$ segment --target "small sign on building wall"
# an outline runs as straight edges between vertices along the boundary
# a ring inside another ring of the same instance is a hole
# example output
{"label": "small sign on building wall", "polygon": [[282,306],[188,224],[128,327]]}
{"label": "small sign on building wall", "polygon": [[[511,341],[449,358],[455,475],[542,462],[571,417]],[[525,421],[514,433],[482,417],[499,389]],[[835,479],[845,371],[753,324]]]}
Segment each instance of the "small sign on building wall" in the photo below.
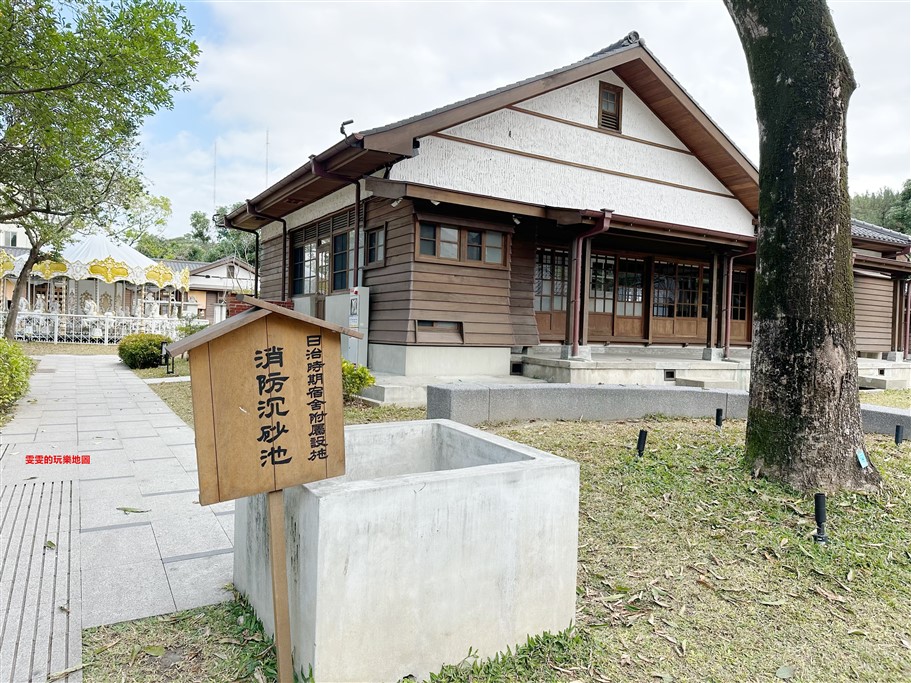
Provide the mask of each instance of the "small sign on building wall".
{"label": "small sign on building wall", "polygon": [[201,505],[205,505],[271,491],[344,474],[344,425],[341,374],[341,335],[363,336],[356,332],[262,301],[248,297],[244,299],[252,308],[168,347],[173,356],[189,351]]}

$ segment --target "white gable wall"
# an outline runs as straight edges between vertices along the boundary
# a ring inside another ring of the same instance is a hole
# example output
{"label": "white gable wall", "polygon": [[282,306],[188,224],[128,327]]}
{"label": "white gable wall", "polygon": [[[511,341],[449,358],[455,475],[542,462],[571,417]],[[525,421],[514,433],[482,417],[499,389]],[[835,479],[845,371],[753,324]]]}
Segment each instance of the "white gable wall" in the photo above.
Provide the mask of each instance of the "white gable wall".
{"label": "white gable wall", "polygon": [[620,78],[610,71],[520,103],[518,107],[581,124],[598,127],[599,121],[599,111],[600,83],[604,82],[623,87],[623,107],[622,134],[673,147],[682,150],[688,149],[633,92]]}
{"label": "white gable wall", "polygon": [[[447,138],[432,136],[422,138],[419,156],[396,163],[389,178],[549,206],[585,209],[611,209],[619,214],[748,235],[753,235],[752,215],[680,142],[627,87],[623,94],[622,137],[513,110],[501,110],[443,131]],[[527,101],[519,106],[576,123],[596,127],[598,112],[598,85],[602,80],[623,85],[610,72]],[[629,139],[635,137],[676,148],[670,149]]]}

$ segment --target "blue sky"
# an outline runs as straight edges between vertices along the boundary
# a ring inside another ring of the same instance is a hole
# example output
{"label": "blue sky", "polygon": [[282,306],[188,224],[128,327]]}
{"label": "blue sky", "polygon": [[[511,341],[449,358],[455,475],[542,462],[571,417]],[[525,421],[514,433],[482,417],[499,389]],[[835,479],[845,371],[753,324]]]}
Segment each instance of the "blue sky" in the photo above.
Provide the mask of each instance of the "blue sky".
{"label": "blue sky", "polygon": [[[252,197],[266,187],[266,130],[269,134],[268,181],[272,183],[339,139],[338,126],[343,119],[356,119],[350,130],[361,130],[387,123],[576,61],[636,29],[665,66],[747,155],[758,161],[755,116],[745,61],[733,25],[720,0],[661,2],[346,2],[187,2],[186,7],[202,51],[198,80],[191,92],[177,95],[174,110],[159,113],[144,126],[145,171],[153,193],[169,196],[175,209],[166,234],[186,233],[190,212]],[[911,39],[911,2],[830,2],[835,22],[859,83],[849,111],[849,179],[851,192],[898,186],[911,175]],[[217,178],[213,189],[213,148],[217,140]]]}

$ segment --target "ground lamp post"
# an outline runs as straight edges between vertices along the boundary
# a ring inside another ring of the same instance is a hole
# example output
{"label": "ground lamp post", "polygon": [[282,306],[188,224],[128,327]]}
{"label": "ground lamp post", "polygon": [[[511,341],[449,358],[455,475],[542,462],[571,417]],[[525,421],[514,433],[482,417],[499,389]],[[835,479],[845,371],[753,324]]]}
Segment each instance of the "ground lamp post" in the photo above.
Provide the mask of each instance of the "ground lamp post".
{"label": "ground lamp post", "polygon": [[341,334],[362,339],[361,333],[322,321],[255,298],[238,297],[251,308],[167,347],[172,357],[189,351],[200,502],[201,506],[267,492],[276,652],[280,683],[292,683],[293,679],[282,489],[345,474],[344,427],[341,366]]}

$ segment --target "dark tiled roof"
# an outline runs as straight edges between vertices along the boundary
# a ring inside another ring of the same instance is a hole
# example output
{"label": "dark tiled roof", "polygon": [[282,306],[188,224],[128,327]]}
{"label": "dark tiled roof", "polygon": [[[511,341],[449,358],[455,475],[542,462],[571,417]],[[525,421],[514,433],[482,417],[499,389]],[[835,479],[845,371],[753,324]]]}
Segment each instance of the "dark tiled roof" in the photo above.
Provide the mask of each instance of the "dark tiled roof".
{"label": "dark tiled roof", "polygon": [[756,166],[705,111],[647,47],[636,31],[632,31],[626,36],[605,48],[577,62],[462,100],[389,124],[361,132],[360,135],[365,136],[383,132],[427,118],[521,86],[531,82],[535,82],[598,60],[610,55],[619,53],[637,47],[643,48],[664,70],[668,76],[729,142],[748,163],[756,169]]}
{"label": "dark tiled roof", "polygon": [[[168,259],[162,259],[160,262],[178,272],[179,272],[186,268],[192,271],[200,267],[210,265],[209,263],[205,262],[184,260]],[[157,261],[159,259],[152,259]]]}
{"label": "dark tiled roof", "polygon": [[909,235],[852,218],[851,222],[852,236],[857,238],[902,245],[907,245],[911,246],[911,235]]}
{"label": "dark tiled roof", "polygon": [[[255,268],[243,259],[233,255],[227,256],[212,262],[208,262],[200,264],[195,268],[201,270],[223,264],[235,264],[244,267],[250,271],[255,273]],[[195,270],[191,267],[191,274]]]}
{"label": "dark tiled roof", "polygon": [[479,100],[508,91],[517,87],[555,75],[601,59],[606,56],[637,47],[645,47],[645,43],[640,38],[638,32],[632,31],[622,39],[580,61],[493,90],[392,123],[386,125],[361,132],[360,135],[366,136],[383,132],[424,119],[443,112],[455,109]]}

